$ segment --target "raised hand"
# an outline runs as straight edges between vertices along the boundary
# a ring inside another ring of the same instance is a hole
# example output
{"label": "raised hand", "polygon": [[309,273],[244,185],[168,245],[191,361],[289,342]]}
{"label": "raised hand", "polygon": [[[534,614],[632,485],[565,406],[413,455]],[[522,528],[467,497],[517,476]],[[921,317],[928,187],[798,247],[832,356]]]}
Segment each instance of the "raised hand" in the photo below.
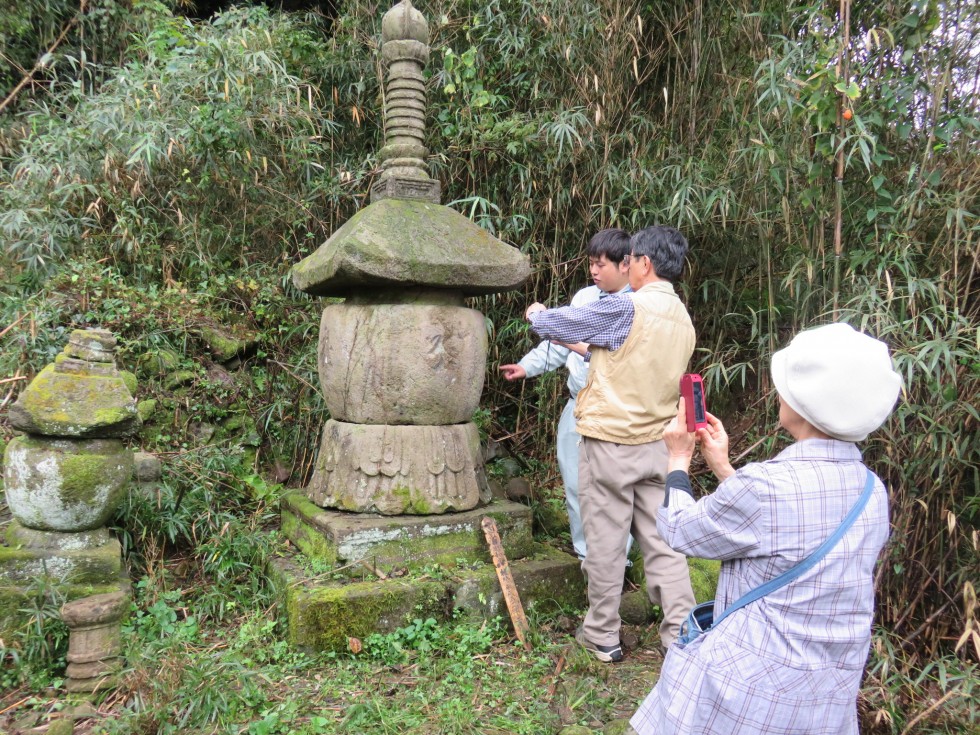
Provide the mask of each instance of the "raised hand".
{"label": "raised hand", "polygon": [[721,420],[711,413],[707,413],[707,420],[708,426],[697,431],[697,437],[701,445],[701,452],[708,466],[720,481],[735,473],[729,459],[729,438]]}

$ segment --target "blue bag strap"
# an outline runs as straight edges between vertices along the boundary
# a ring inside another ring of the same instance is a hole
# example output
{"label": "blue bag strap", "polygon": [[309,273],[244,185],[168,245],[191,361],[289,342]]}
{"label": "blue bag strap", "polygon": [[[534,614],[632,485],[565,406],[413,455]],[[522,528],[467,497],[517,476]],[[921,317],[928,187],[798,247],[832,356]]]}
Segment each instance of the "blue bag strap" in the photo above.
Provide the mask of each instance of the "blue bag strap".
{"label": "blue bag strap", "polygon": [[872,495],[875,477],[868,468],[866,483],[862,494],[834,533],[828,538],[811,554],[792,568],[745,594],[725,610],[713,623],[712,627],[716,627],[725,617],[740,608],[767,595],[792,581],[815,566],[839,541],[843,537],[863,511]]}

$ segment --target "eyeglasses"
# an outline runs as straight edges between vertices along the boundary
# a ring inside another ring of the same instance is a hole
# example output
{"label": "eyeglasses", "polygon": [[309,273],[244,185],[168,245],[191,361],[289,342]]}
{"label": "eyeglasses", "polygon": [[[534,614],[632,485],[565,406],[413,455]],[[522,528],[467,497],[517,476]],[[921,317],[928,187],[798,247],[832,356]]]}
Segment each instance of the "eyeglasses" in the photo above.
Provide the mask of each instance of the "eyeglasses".
{"label": "eyeglasses", "polygon": [[626,267],[631,267],[632,263],[636,261],[640,258],[646,257],[648,258],[650,257],[642,254],[629,253],[624,256],[623,262]]}

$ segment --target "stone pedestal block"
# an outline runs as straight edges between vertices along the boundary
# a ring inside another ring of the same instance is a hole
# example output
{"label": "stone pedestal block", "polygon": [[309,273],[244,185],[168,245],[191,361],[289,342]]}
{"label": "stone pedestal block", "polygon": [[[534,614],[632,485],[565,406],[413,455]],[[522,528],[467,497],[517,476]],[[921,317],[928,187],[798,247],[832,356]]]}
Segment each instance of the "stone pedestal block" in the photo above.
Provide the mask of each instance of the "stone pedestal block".
{"label": "stone pedestal block", "polygon": [[20,436],[12,440],[5,453],[4,480],[7,503],[15,519],[28,528],[50,531],[75,532],[93,529],[104,525],[123,498],[133,476],[133,453],[125,448],[120,440],[108,439],[79,440],[65,439],[59,440]]}
{"label": "stone pedestal block", "polygon": [[36,530],[23,527],[15,520],[7,526],[5,545],[0,545],[0,577],[7,582],[25,586],[42,578],[54,583],[101,585],[110,584],[118,580],[123,571],[120,544],[103,528],[88,532],[66,533]]}
{"label": "stone pedestal block", "polygon": [[[290,493],[283,498],[281,507],[282,531],[307,557],[329,565],[349,566],[362,559],[384,574],[396,574],[406,569],[415,570],[434,564],[456,565],[460,561],[489,563],[491,559],[481,525],[484,516],[494,517],[505,552],[510,559],[524,558],[532,552],[532,513],[529,507],[506,501],[497,501],[479,509],[439,516],[383,516],[322,510],[299,493]],[[355,575],[361,575],[364,567],[356,567]]]}
{"label": "stone pedestal block", "polygon": [[435,514],[472,509],[490,501],[490,491],[483,468],[477,427],[472,423],[443,426],[399,426],[344,423],[330,419],[325,425],[314,474],[307,488],[308,497],[319,506],[343,510],[386,514]]}
{"label": "stone pedestal block", "polygon": [[91,692],[115,686],[115,676],[121,668],[121,620],[128,607],[128,595],[119,592],[91,596],[67,603],[62,607],[61,616],[70,630],[67,674],[69,678],[65,688],[72,692]]}
{"label": "stone pedestal block", "polygon": [[371,303],[355,298],[343,304],[328,305],[323,311],[319,341],[319,372],[326,405],[335,420],[361,424],[401,424],[434,425],[456,424],[470,420],[478,406],[483,386],[487,351],[487,335],[484,317],[480,312],[462,306],[462,295],[452,297],[435,293],[417,292],[413,295],[401,295],[396,303]]}

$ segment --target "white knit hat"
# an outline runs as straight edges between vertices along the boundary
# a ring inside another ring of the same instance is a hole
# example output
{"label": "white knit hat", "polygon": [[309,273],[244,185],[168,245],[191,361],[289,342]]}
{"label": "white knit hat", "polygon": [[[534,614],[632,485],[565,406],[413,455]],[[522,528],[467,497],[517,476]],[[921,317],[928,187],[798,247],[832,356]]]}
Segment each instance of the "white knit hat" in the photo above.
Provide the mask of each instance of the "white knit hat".
{"label": "white knit hat", "polygon": [[854,442],[864,440],[868,434],[882,425],[893,409],[901,388],[901,377],[894,371],[886,344],[862,333],[843,323],[835,323],[801,332],[795,336],[787,347],[773,354],[771,367],[773,380],[780,396],[802,417],[816,428],[834,438]]}

